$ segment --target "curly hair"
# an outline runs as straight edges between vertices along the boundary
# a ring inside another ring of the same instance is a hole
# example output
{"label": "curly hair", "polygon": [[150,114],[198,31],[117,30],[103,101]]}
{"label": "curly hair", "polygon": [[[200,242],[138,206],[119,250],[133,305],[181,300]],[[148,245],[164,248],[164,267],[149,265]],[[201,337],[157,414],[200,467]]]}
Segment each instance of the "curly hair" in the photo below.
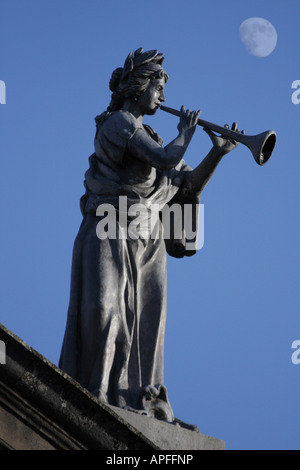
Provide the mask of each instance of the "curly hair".
{"label": "curly hair", "polygon": [[126,59],[123,67],[116,68],[113,72],[109,83],[109,87],[112,92],[111,101],[105,113],[103,113],[95,118],[97,124],[100,124],[109,112],[120,110],[125,100],[132,100],[136,101],[148,87],[150,80],[162,78],[167,82],[168,78],[168,75],[162,67],[164,56],[156,50],[151,50],[144,53],[142,48],[138,48],[134,53],[130,52]]}

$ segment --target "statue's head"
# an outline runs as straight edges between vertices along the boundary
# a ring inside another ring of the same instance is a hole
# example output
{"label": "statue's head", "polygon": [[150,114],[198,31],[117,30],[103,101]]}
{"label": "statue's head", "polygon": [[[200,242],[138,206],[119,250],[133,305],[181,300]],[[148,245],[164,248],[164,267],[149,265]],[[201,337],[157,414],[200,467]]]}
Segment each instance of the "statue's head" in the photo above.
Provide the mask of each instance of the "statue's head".
{"label": "statue's head", "polygon": [[141,48],[132,53],[131,51],[126,59],[123,67],[119,67],[113,72],[109,83],[109,87],[112,92],[111,101],[109,108],[109,111],[120,110],[124,102],[129,100],[136,101],[141,97],[148,88],[152,80],[159,80],[164,83],[168,80],[168,76],[162,67],[164,56],[156,50],[144,52],[142,48]]}

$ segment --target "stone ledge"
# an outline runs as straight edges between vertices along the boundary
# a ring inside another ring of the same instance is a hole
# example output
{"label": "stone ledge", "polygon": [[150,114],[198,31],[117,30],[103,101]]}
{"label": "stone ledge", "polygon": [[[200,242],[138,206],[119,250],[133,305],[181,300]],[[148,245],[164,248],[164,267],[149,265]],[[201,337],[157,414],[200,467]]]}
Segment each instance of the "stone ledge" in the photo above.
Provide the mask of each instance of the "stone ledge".
{"label": "stone ledge", "polygon": [[130,423],[135,429],[139,431],[152,442],[161,450],[172,450],[176,451],[181,450],[225,450],[225,445],[224,441],[205,435],[197,431],[182,428],[181,426],[159,421],[150,417],[146,417],[135,413],[114,407],[109,407],[112,409],[128,423]]}
{"label": "stone ledge", "polygon": [[23,450],[113,450],[224,450],[224,442],[187,429],[103,404],[75,381],[6,328],[0,324],[0,341],[4,341],[6,348],[6,364],[0,364],[0,449]]}

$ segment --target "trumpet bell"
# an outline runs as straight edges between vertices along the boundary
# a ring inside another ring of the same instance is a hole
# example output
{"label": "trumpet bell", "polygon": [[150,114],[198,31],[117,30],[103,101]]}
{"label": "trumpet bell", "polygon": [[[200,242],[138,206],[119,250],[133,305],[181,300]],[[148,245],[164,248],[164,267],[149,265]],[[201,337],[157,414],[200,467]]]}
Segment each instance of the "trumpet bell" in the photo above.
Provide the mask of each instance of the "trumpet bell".
{"label": "trumpet bell", "polygon": [[241,142],[245,144],[251,151],[254,158],[258,165],[262,166],[268,161],[271,156],[276,144],[277,136],[274,131],[266,131],[262,133],[254,136],[245,136],[244,135],[245,139],[241,138]]}

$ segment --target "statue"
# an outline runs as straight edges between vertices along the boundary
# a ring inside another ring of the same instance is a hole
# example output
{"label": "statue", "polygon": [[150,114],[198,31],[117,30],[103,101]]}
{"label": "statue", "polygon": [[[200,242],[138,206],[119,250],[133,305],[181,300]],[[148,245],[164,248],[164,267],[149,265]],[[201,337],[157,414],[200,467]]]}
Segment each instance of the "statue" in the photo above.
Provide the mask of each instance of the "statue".
{"label": "statue", "polygon": [[[181,107],[177,137],[165,147],[160,136],[149,126],[143,123],[144,115],[154,115],[165,100],[165,86],[169,76],[162,67],[164,55],[155,50],[145,52],[139,49],[128,55],[124,65],[113,72],[109,85],[112,94],[110,104],[106,111],[96,117],[95,151],[89,158],[89,167],[85,175],[85,192],[80,202],[83,219],[74,244],[72,264],[70,299],[66,328],[59,364],[60,368],[105,403],[132,410],[170,422],[174,422],[174,416],[164,383],[164,339],[166,319],[166,264],[167,254],[178,258],[194,255],[196,251],[187,248],[183,229],[181,239],[172,235],[169,239],[159,236],[151,238],[122,236],[124,228],[120,221],[124,214],[120,208],[120,198],[126,199],[128,215],[133,204],[143,204],[146,208],[155,207],[160,209],[167,204],[191,205],[194,209],[198,207],[201,193],[223,156],[235,148],[239,142],[214,134],[210,129],[205,129],[214,145],[199,166],[193,169],[186,164],[183,157],[195,131],[200,111],[191,111]],[[108,205],[116,210],[116,237],[102,236],[97,229],[100,220],[105,220],[104,212],[99,215],[99,207]],[[232,129],[239,133],[234,122]],[[158,217],[155,225],[162,223]],[[133,220],[129,215],[127,223]]]}

